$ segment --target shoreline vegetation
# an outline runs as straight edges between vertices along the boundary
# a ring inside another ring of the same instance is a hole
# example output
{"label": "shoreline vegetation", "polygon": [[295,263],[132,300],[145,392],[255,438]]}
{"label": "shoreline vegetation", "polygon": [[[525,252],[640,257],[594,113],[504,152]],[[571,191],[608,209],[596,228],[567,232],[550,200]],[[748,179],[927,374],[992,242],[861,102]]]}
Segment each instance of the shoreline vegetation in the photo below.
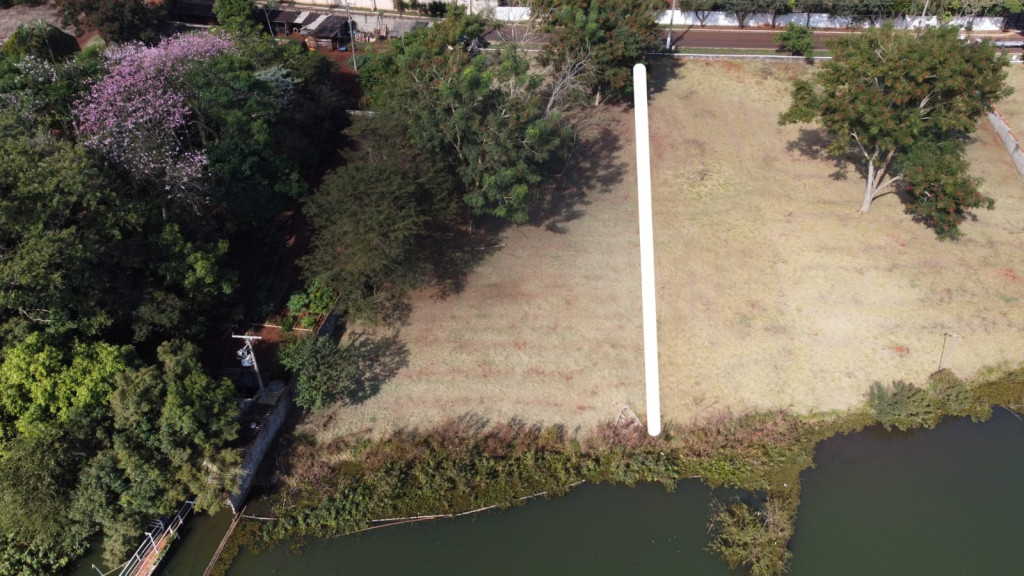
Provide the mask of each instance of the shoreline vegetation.
{"label": "shoreline vegetation", "polygon": [[212,574],[224,575],[243,546],[255,554],[290,540],[338,537],[392,525],[469,515],[496,508],[507,509],[537,497],[563,496],[583,482],[635,485],[640,482],[660,483],[671,492],[682,479],[698,479],[709,487],[739,490],[743,496],[713,501],[707,522],[712,539],[707,551],[718,554],[730,567],[757,576],[786,574],[791,556],[788,547],[799,507],[802,471],[812,468],[815,448],[822,441],[877,425],[902,431],[934,427],[945,417],[969,417],[976,421],[987,421],[998,406],[1014,412],[1024,406],[1024,367],[988,369],[969,383],[948,370],[935,373],[921,386],[899,381],[886,385],[875,382],[863,407],[843,413],[798,416],[784,411],[738,415],[723,414],[694,425],[668,424],[661,438],[649,438],[639,420],[605,424],[588,433],[567,431],[564,427],[533,425],[517,420],[494,424],[472,414],[451,420],[425,431],[403,430],[381,440],[347,438],[320,447],[309,435],[284,436],[276,450],[283,457],[262,505],[273,509],[273,516],[244,520],[233,533]]}

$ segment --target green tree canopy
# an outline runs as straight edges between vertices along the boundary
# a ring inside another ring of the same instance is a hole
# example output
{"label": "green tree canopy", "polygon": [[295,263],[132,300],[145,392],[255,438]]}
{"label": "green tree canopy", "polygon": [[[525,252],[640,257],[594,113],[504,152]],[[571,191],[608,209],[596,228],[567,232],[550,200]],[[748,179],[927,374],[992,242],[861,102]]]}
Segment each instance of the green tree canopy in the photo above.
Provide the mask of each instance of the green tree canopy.
{"label": "green tree canopy", "polygon": [[113,294],[105,272],[120,259],[116,255],[126,236],[137,232],[141,223],[138,215],[126,210],[121,198],[120,183],[84,147],[56,138],[45,128],[32,125],[14,108],[0,110],[0,211],[4,216],[0,221],[0,319],[25,321],[55,333],[74,330],[86,335],[95,335],[112,323]]}
{"label": "green tree canopy", "polygon": [[906,211],[935,229],[940,238],[957,240],[961,235],[958,225],[967,218],[967,210],[982,207],[993,209],[994,200],[982,194],[979,189],[980,179],[973,177],[969,174],[969,163],[964,157],[963,143],[959,140],[945,140],[940,142],[922,141],[914,144],[901,158],[903,178],[900,184],[903,193],[911,199]]}
{"label": "green tree canopy", "polygon": [[532,3],[533,15],[546,24],[553,37],[545,45],[540,56],[541,62],[554,68],[556,73],[574,59],[570,57],[582,50],[587,56],[596,78],[596,89],[599,94],[608,94],[627,101],[632,96],[632,67],[637,63],[645,61],[644,51],[657,43],[658,31],[655,15],[666,8],[665,2],[653,0],[537,0]]}
{"label": "green tree canopy", "polygon": [[811,78],[794,82],[791,107],[780,116],[779,123],[818,122],[832,138],[828,151],[838,156],[851,151],[862,159],[865,176],[865,192],[860,212],[867,213],[873,200],[902,178],[900,155],[922,140],[937,141],[960,137],[973,131],[978,118],[1011,91],[1005,84],[1007,59],[997,56],[991,43],[964,43],[957,38],[957,30],[949,27],[928,29],[918,34],[886,26],[831,41],[829,45],[834,57]]}
{"label": "green tree canopy", "polygon": [[21,436],[6,445],[0,458],[0,574],[52,574],[85,551],[90,533],[86,526],[68,521],[68,505],[72,498],[80,469],[88,456],[80,435],[71,434],[65,426],[42,423],[33,434]]}
{"label": "green tree canopy", "polygon": [[72,517],[90,530],[101,529],[104,535],[105,557],[114,564],[135,546],[146,521],[180,505],[184,499],[195,496],[197,509],[217,509],[222,491],[233,488],[238,458],[234,451],[225,446],[238,435],[237,412],[233,386],[228,380],[214,380],[204,373],[198,361],[198,349],[193,345],[175,340],[164,344],[158,350],[158,365],[144,367],[123,373],[118,379],[109,403],[113,424],[109,442],[103,443],[84,468],[74,496]]}
{"label": "green tree canopy", "polygon": [[496,54],[478,53],[471,40],[483,32],[485,21],[453,11],[443,23],[422,32],[411,34],[362,69],[367,77],[368,98],[375,109],[407,118],[410,126],[409,133],[420,147],[447,162],[461,185],[463,198],[473,214],[489,214],[518,223],[527,221],[529,207],[545,174],[563,161],[574,134],[563,123],[557,110],[546,114],[540,92],[541,78],[529,71],[529,62],[512,46],[506,46]]}
{"label": "green tree canopy", "polygon": [[49,343],[43,334],[36,332],[14,345],[5,348],[3,361],[0,365],[0,422],[11,422],[18,435],[30,434],[42,423],[54,420],[65,422],[74,419],[83,424],[95,426],[107,412],[109,399],[116,377],[130,368],[135,361],[134,351],[129,347],[119,347],[101,342],[75,344],[70,350],[57,348]]}
{"label": "green tree canopy", "polygon": [[348,402],[355,391],[362,373],[358,356],[355,347],[348,345],[343,346],[326,336],[314,336],[293,342],[284,347],[279,356],[281,363],[297,376],[297,393],[295,399],[296,405],[313,412],[320,410],[337,402]]}
{"label": "green tree canopy", "polygon": [[254,4],[252,0],[215,0],[213,4],[213,11],[219,24],[227,28],[243,31],[252,29],[256,23],[257,12]]}
{"label": "green tree canopy", "polygon": [[122,42],[134,40],[154,41],[158,38],[157,31],[159,24],[165,17],[165,3],[148,2],[144,0],[57,0],[57,6],[65,26],[74,26],[77,34],[81,35],[86,30],[97,30],[103,38],[109,42]]}

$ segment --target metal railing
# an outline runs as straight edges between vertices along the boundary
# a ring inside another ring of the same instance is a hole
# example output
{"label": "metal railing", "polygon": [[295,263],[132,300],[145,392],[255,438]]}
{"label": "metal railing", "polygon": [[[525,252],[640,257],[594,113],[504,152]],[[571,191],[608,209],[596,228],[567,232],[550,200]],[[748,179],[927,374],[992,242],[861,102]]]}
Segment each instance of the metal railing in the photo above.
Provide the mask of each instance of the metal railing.
{"label": "metal railing", "polygon": [[188,499],[174,517],[164,526],[162,521],[155,521],[152,530],[145,533],[147,538],[137,549],[121,570],[118,576],[149,576],[154,572],[174,536],[187,517],[194,510],[194,501]]}

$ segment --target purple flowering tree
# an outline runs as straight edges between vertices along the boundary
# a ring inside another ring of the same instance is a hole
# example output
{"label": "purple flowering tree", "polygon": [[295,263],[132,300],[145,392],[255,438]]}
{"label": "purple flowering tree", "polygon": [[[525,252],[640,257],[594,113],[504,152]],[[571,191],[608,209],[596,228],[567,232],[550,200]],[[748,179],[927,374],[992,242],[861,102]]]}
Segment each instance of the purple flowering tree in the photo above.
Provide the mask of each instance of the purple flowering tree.
{"label": "purple flowering tree", "polygon": [[191,65],[234,50],[234,42],[226,35],[211,33],[173,35],[152,48],[135,42],[110,48],[105,54],[107,74],[91,88],[75,108],[75,128],[82,142],[99,151],[139,186],[161,192],[165,198],[187,202],[196,211],[205,201],[207,157],[201,143],[195,140],[197,116],[188,107],[180,86],[181,79]]}

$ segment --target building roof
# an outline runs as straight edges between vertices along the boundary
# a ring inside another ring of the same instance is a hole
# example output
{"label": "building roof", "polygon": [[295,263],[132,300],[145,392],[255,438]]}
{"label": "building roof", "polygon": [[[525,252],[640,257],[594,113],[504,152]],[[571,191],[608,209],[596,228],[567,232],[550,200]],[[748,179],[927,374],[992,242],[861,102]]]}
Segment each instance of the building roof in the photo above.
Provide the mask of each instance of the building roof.
{"label": "building roof", "polygon": [[427,23],[421,21],[405,20],[399,20],[390,24],[388,31],[388,36],[393,38],[402,36],[407,33],[418,28],[427,27]]}
{"label": "building roof", "polygon": [[213,0],[177,0],[168,4],[168,10],[172,15],[181,16],[212,18],[214,17],[213,10]]}
{"label": "building roof", "polygon": [[321,15],[301,28],[301,34],[323,39],[330,38],[334,38],[345,35],[346,29],[348,22],[347,18],[334,15]]}
{"label": "building roof", "polygon": [[269,12],[268,17],[272,22],[277,23],[292,24],[296,22],[301,13],[295,11],[273,10]]}

